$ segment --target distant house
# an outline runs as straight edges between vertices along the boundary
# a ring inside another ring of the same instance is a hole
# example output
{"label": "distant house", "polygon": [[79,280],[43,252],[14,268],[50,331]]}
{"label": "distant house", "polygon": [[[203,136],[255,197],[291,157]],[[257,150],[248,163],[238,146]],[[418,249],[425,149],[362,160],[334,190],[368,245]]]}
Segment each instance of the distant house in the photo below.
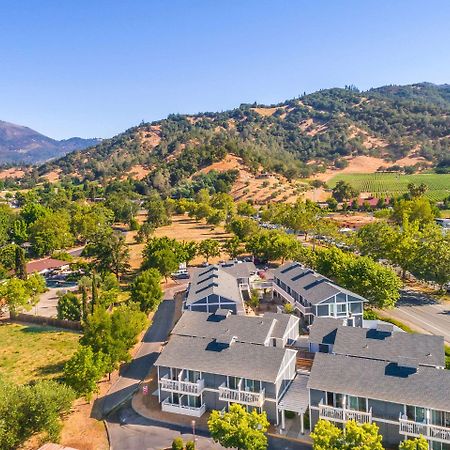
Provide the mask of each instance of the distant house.
{"label": "distant house", "polygon": [[26,264],[26,269],[28,274],[34,273],[38,273],[44,275],[50,271],[57,269],[64,270],[69,268],[69,263],[66,261],[59,260],[51,258],[45,258],[37,260],[31,261]]}
{"label": "distant house", "polygon": [[363,314],[363,304],[368,301],[359,295],[337,285],[327,278],[311,269],[307,268],[296,262],[290,262],[281,266],[274,272],[273,289],[273,295],[291,304],[300,315],[304,325],[311,325],[316,317],[330,317],[343,319],[346,325],[355,326],[362,326]]}
{"label": "distant house", "polygon": [[186,292],[183,304],[184,310],[206,312],[213,312],[220,308],[228,309],[237,314],[245,314],[244,299],[250,295],[250,285],[253,278],[256,277],[256,268],[254,264],[250,262],[231,262],[222,264],[209,266],[205,268],[199,268],[194,270],[191,275],[191,281]]}

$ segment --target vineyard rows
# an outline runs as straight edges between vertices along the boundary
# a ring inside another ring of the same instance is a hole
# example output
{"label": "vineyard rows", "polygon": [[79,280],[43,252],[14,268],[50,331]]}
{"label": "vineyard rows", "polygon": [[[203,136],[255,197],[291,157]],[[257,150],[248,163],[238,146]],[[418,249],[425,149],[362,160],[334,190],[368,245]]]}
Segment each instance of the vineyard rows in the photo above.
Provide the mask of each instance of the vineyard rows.
{"label": "vineyard rows", "polygon": [[349,183],[360,192],[367,192],[376,197],[388,197],[400,195],[408,191],[407,187],[409,183],[413,183],[417,185],[424,183],[429,187],[425,195],[432,200],[436,201],[440,201],[449,196],[450,196],[450,174],[417,174],[409,175],[393,173],[374,173],[372,174],[341,174],[334,177],[329,183],[330,187],[334,187],[337,181],[343,180]]}

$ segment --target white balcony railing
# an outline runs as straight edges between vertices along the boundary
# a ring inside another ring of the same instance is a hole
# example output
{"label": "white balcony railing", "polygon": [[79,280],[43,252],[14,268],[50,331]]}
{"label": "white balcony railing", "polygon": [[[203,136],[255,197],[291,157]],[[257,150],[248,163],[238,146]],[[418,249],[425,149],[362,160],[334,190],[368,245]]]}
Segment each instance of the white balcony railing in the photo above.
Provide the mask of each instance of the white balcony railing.
{"label": "white balcony railing", "polygon": [[350,420],[354,420],[359,423],[372,423],[372,413],[371,409],[367,412],[329,406],[321,403],[319,405],[319,418],[344,423]]}
{"label": "white balcony railing", "polygon": [[256,392],[249,391],[243,390],[231,389],[222,384],[219,388],[219,400],[224,401],[243,404],[257,407],[261,407],[263,405],[265,398],[265,393],[264,389],[260,391]]}
{"label": "white balcony railing", "polygon": [[165,399],[161,404],[162,411],[176,414],[180,414],[192,416],[197,417],[201,417],[205,413],[206,409],[205,403],[199,407],[195,407],[173,403],[171,403],[169,399]]}
{"label": "white balcony railing", "polygon": [[179,393],[193,395],[200,395],[204,388],[204,380],[200,379],[196,382],[183,381],[175,380],[171,379],[166,376],[160,378],[159,382],[162,390]]}
{"label": "white balcony railing", "polygon": [[304,315],[312,315],[313,313],[313,308],[311,307],[306,306],[302,305],[299,301],[295,300],[293,297],[280,287],[274,283],[273,286],[273,290],[275,291],[292,305],[296,308]]}
{"label": "white balcony railing", "polygon": [[431,424],[417,422],[412,420],[403,419],[401,415],[399,419],[400,426],[399,430],[400,434],[408,436],[418,437],[422,435],[426,438],[435,441],[445,443],[450,443],[450,428]]}

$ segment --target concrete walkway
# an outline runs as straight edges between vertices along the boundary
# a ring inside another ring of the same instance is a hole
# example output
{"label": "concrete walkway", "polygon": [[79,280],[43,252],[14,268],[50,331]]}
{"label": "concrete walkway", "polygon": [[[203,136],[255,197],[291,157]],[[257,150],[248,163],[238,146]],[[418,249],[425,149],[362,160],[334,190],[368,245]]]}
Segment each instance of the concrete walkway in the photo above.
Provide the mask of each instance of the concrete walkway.
{"label": "concrete walkway", "polygon": [[175,293],[186,288],[186,284],[180,284],[165,291],[164,298],[155,314],[151,325],[145,334],[142,340],[141,345],[133,360],[126,368],[102,400],[102,407],[103,415],[106,416],[132,396],[132,395],[138,388],[141,381],[146,377],[157,358],[162,348],[162,344],[166,341],[172,328],[175,314],[175,303],[173,299]]}

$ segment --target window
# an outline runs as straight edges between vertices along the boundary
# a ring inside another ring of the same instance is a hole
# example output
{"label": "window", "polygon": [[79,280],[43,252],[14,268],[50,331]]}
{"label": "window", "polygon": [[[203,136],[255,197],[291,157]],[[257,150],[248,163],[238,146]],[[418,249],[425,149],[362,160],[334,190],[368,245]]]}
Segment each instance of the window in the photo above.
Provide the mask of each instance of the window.
{"label": "window", "polygon": [[228,382],[228,387],[231,389],[235,389],[235,390],[239,389],[239,386],[240,378],[234,377],[229,377]]}
{"label": "window", "polygon": [[319,352],[322,353],[329,353],[329,345],[327,344],[319,344]]}
{"label": "window", "polygon": [[361,411],[366,411],[366,399],[361,397],[348,396],[347,399],[347,408],[352,410]]}
{"label": "window", "polygon": [[407,406],[407,413],[408,419],[421,423],[425,423],[426,421],[426,411],[424,408],[412,406]]}
{"label": "window", "polygon": [[362,313],[362,303],[350,303],[350,311],[354,314],[358,314]]}
{"label": "window", "polygon": [[438,411],[432,410],[431,413],[431,424],[450,428],[450,412]]}
{"label": "window", "polygon": [[341,316],[344,315],[344,317],[347,313],[347,305],[344,303],[340,303],[342,304],[336,304],[336,307],[337,315]]}
{"label": "window", "polygon": [[317,315],[320,316],[328,316],[329,314],[329,305],[319,305],[317,308]]}
{"label": "window", "polygon": [[256,380],[245,379],[244,382],[244,390],[254,392],[259,392],[261,389],[261,385],[260,381]]}
{"label": "window", "polygon": [[188,370],[186,374],[187,381],[194,383],[196,383],[200,378],[200,372],[198,371]]}

